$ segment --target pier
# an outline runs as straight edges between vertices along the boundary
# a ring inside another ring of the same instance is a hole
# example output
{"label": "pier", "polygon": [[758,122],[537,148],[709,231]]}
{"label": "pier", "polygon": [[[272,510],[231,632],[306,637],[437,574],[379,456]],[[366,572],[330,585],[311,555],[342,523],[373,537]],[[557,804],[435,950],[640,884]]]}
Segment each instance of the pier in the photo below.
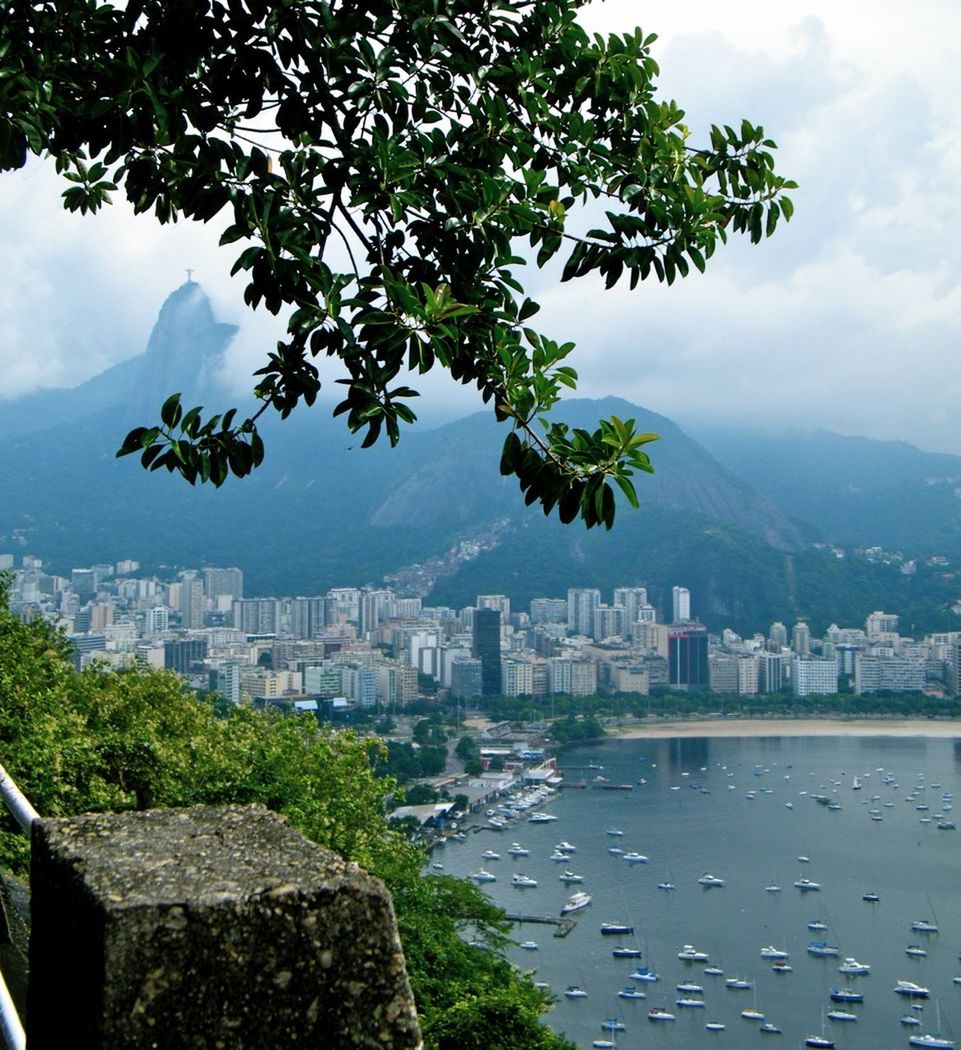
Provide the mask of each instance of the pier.
{"label": "pier", "polygon": [[556,927],[553,936],[558,938],[567,936],[576,925],[576,920],[568,917],[559,917],[522,914],[507,914],[505,918],[514,923],[531,923],[552,925]]}

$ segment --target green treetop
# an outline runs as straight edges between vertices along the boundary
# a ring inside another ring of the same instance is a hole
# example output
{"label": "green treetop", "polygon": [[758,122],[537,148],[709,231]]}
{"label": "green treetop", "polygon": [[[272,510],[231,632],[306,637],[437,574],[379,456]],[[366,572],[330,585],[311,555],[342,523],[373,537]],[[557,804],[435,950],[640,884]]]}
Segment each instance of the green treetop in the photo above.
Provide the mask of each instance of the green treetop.
{"label": "green treetop", "polygon": [[131,0],[120,7],[95,0],[12,0],[0,21],[0,168],[20,168],[30,153],[51,156],[68,183],[63,202],[70,210],[95,211],[121,188],[138,213],[219,223],[222,243],[239,246],[233,272],[246,275],[245,301],[287,316],[287,332],[257,373],[258,410],[242,421],[233,410],[207,418],[174,395],[163,404],[158,425],[135,428],[117,454],[140,454],[144,466],[219,485],[231,474],[247,475],[264,457],[256,420],[270,407],[285,417],[301,402],[312,404],[320,391],[317,356],[337,357],[348,373],[337,409],[368,446],[384,432],[392,444],[414,416],[401,374],[441,367],[463,384],[472,384],[508,427],[500,469],[517,476],[527,499],[567,520],[610,526],[616,513],[612,482],[636,505],[632,474],[653,469],[644,448],[656,436],[636,433],[632,421],[605,420],[592,432],[548,421],[546,414],[577,376],[566,362],[573,347],[531,327],[539,306],[523,291],[522,267],[559,259],[564,281],[598,273],[608,289],[621,279],[667,281],[699,269],[732,231],[759,241],[792,213],[788,182],[773,172],[772,141],[748,121],[712,129],[703,143],[691,137],[677,104],[654,97],[653,34],[589,35],[576,19],[582,0]]}

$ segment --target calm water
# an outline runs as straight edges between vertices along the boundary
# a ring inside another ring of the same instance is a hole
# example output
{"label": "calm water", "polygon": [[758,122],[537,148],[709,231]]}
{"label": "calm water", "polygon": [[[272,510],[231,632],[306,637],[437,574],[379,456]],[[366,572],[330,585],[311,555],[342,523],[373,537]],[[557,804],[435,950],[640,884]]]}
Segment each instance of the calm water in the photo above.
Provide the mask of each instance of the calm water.
{"label": "calm water", "polygon": [[[864,994],[864,1003],[838,1006],[858,1014],[858,1022],[823,1022],[840,1050],[883,1050],[908,1046],[909,1035],[935,1030],[939,1006],[943,1033],[961,1040],[961,963],[961,831],[937,830],[935,813],[961,822],[961,740],[815,737],[612,741],[563,756],[569,780],[599,776],[634,785],[633,791],[566,790],[546,807],[560,818],[551,824],[530,824],[521,816],[505,832],[481,831],[434,854],[450,875],[465,875],[482,867],[498,876],[483,889],[510,912],[556,915],[571,892],[581,887],[593,894],[593,905],[577,913],[577,927],[565,938],[552,937],[553,926],[527,924],[515,927],[517,941],[536,940],[538,950],[511,949],[511,957],[559,995],[548,1021],[583,1047],[611,1035],[600,1028],[605,1017],[621,1019],[627,1030],[616,1035],[618,1048],[735,1048],[763,1044],[793,1050],[821,1029],[832,986],[849,986]],[[805,951],[809,940],[823,939],[872,967],[870,976],[845,977],[836,971],[841,958],[814,958]],[[929,987],[920,1029],[903,1027],[898,1020],[911,1003],[892,991],[899,978]],[[676,1008],[676,985],[687,980],[702,985],[705,1009]],[[676,954],[686,943],[710,954],[710,963],[723,968],[725,977],[703,975],[704,964],[680,962]],[[793,973],[776,974],[758,952],[768,944],[789,951]],[[740,1011],[755,1007],[784,1030],[782,1035],[764,1035]],[[639,962],[660,973],[657,984],[632,982],[628,976]],[[633,924],[634,937],[600,936],[601,922]],[[565,839],[577,847],[568,864],[551,862],[554,844]],[[649,863],[631,865],[607,851],[613,845],[647,855]],[[677,1022],[649,1023],[646,1012],[653,1006],[671,1007]],[[642,960],[613,958],[612,949],[620,943],[642,948]],[[537,878],[538,888],[522,890],[509,885],[514,871]],[[621,1000],[615,993],[629,984],[647,993],[647,1001]],[[938,922],[939,934],[914,933],[909,925],[920,918]],[[582,886],[566,886],[557,878],[566,867],[585,876]],[[726,976],[754,980],[753,992],[726,989]],[[704,888],[696,881],[707,870],[726,880],[723,888]],[[792,885],[801,875],[821,884],[820,892],[801,892]],[[506,851],[515,839],[531,850],[529,858],[512,859]],[[587,999],[566,1000],[561,993],[572,983],[588,991]],[[827,794],[842,806],[833,812],[809,796]],[[924,946],[927,957],[906,956],[907,945]],[[818,918],[829,930],[811,933],[806,924]],[[705,1031],[708,1020],[726,1024],[724,1032]],[[960,801],[956,814],[942,797],[947,792]],[[500,852],[501,860],[481,860],[486,848]],[[865,892],[879,893],[879,904],[861,901]],[[625,833],[616,839],[605,832],[614,825]],[[665,881],[675,884],[674,892],[656,888]]]}

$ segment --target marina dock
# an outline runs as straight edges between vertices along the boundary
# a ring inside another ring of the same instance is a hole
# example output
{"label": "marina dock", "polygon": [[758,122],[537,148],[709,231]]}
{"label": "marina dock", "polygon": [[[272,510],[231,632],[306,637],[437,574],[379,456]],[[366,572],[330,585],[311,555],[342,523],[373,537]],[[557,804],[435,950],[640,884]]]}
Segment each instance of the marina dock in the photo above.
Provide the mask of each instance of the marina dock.
{"label": "marina dock", "polygon": [[576,925],[576,920],[568,917],[558,917],[508,913],[505,918],[514,923],[529,923],[555,925],[554,937],[566,937]]}

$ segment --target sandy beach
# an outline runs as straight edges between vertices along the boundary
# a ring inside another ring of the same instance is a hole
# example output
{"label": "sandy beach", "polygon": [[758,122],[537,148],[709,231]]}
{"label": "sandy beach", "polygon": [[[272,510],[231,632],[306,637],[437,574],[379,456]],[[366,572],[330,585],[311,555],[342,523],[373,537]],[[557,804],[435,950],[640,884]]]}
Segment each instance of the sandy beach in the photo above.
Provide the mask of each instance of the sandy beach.
{"label": "sandy beach", "polygon": [[929,737],[948,738],[961,737],[961,720],[894,719],[741,719],[728,718],[712,720],[670,720],[624,725],[617,729],[607,728],[612,737],[629,738],[730,737],[755,736],[806,736]]}

